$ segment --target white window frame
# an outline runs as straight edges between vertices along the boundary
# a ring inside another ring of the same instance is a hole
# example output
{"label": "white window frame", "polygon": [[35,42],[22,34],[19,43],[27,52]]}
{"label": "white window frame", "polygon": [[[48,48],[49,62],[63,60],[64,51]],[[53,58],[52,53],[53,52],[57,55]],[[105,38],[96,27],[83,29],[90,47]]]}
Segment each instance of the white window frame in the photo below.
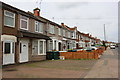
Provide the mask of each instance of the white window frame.
{"label": "white window frame", "polygon": [[49,33],[54,34],[55,34],[55,26],[50,24],[49,27]]}
{"label": "white window frame", "polygon": [[[43,33],[43,23],[39,22],[39,33]],[[42,28],[42,32],[41,30]]]}
{"label": "white window frame", "polygon": [[70,32],[68,30],[68,38],[72,37],[70,36]]}
{"label": "white window frame", "polygon": [[[4,55],[7,55],[7,54],[14,54],[15,53],[15,42],[11,40],[5,40],[5,41],[3,41],[3,53]],[[10,43],[10,53],[5,54],[5,43]],[[13,51],[13,43],[14,43],[14,51]],[[13,52],[14,52],[14,53]]]}
{"label": "white window frame", "polygon": [[[46,55],[46,40],[42,39],[40,40],[35,40],[38,41],[38,54],[36,55]],[[40,41],[44,42],[43,43],[43,54],[40,53]],[[34,55],[34,53],[31,54]]]}
{"label": "white window frame", "polygon": [[61,33],[61,28],[58,28],[58,35],[62,36],[61,35],[62,31]]}
{"label": "white window frame", "polygon": [[[14,21],[13,26],[5,24],[5,17],[4,20],[4,25],[10,27],[15,27],[15,13],[5,10],[4,11],[4,18],[5,16],[9,17],[14,18]],[[6,15],[6,12],[12,13],[14,16],[13,17],[8,15]]]}
{"label": "white window frame", "polygon": [[[43,23],[36,21],[35,22],[35,32],[42,33],[43,33],[43,24],[42,26]],[[38,28],[38,31],[36,31],[36,24]],[[41,29],[42,27],[42,31],[40,31]]]}
{"label": "white window frame", "polygon": [[63,28],[63,35],[65,38],[65,30]]}
{"label": "white window frame", "polygon": [[[39,32],[39,28],[38,21],[35,21],[35,32]],[[38,31],[36,30],[36,26],[37,24]]]}
{"label": "white window frame", "polygon": [[[20,29],[27,30],[28,30],[29,20],[29,18],[25,16],[27,19],[28,20],[21,19],[22,14],[21,16],[20,14]],[[28,22],[27,23],[27,29],[21,27],[21,20]]]}
{"label": "white window frame", "polygon": [[[46,41],[47,40],[38,40],[38,55],[45,55],[46,55],[46,45],[45,46],[44,44],[46,44]],[[42,41],[43,42],[43,52],[42,54],[40,52],[40,41]]]}
{"label": "white window frame", "polygon": [[[48,47],[49,51],[52,51],[54,46],[53,45],[53,40],[49,40],[49,46]],[[51,45],[52,43],[52,47],[51,49]]]}

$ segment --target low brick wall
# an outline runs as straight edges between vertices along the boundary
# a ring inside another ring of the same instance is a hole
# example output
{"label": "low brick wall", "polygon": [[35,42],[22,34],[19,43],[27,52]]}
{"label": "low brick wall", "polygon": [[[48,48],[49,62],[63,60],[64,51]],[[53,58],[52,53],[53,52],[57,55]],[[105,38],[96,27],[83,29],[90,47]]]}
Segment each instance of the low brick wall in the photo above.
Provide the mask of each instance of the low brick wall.
{"label": "low brick wall", "polygon": [[99,54],[100,55],[103,53],[104,49],[103,47],[100,47],[96,50],[94,50],[90,52],[84,51],[70,52],[60,52],[60,56],[64,56],[66,60],[67,59],[98,59],[99,58]]}

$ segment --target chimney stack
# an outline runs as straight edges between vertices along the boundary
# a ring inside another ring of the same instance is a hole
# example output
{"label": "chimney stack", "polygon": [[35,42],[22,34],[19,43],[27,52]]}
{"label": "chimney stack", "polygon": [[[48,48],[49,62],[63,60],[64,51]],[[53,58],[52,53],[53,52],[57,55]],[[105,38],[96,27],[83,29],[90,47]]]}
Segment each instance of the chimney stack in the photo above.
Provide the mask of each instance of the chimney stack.
{"label": "chimney stack", "polygon": [[32,11],[34,11],[34,16],[40,16],[40,9],[38,8],[36,8]]}
{"label": "chimney stack", "polygon": [[64,23],[61,23],[61,26],[64,26]]}

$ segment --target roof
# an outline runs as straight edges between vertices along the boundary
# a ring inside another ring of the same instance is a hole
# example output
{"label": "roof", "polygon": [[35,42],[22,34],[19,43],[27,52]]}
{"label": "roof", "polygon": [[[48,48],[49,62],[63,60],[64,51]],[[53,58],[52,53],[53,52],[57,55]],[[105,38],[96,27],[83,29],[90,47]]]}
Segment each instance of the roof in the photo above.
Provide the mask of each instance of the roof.
{"label": "roof", "polygon": [[69,30],[73,30],[72,31],[76,29],[74,28],[69,28]]}
{"label": "roof", "polygon": [[39,33],[34,33],[23,30],[19,30],[18,32],[18,36],[16,37],[24,37],[35,38],[40,39],[51,40],[49,37],[40,33],[38,34]]}
{"label": "roof", "polygon": [[[28,11],[29,12],[26,12],[17,8],[3,2],[1,2],[0,3],[2,3],[2,8],[8,9],[14,11],[15,12],[23,15],[37,20],[45,23],[47,21],[52,24],[56,25],[60,27],[62,27],[62,26],[58,24],[47,19],[40,16],[34,16],[34,14],[33,13]],[[36,9],[37,9],[37,8],[36,7]],[[41,21],[41,19],[42,19],[42,20]]]}

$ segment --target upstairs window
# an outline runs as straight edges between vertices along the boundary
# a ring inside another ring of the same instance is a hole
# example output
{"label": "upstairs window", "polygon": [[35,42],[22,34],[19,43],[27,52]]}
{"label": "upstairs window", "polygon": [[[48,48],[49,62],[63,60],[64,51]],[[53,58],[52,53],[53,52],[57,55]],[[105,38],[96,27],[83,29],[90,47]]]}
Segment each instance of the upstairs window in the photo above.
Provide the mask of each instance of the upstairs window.
{"label": "upstairs window", "polygon": [[65,30],[63,30],[63,35],[65,38]]}
{"label": "upstairs window", "polygon": [[51,34],[55,34],[54,25],[49,25],[49,30]]}
{"label": "upstairs window", "polygon": [[26,30],[28,30],[28,18],[24,16],[20,16],[20,28]]}
{"label": "upstairs window", "polygon": [[75,39],[75,35],[76,35],[74,31],[73,33],[73,39]]}
{"label": "upstairs window", "polygon": [[35,32],[43,33],[43,23],[41,23],[37,21],[35,21]]}
{"label": "upstairs window", "polygon": [[70,38],[70,32],[68,32],[68,38]]}
{"label": "upstairs window", "polygon": [[61,35],[62,31],[61,33],[61,28],[58,28],[58,34]]}
{"label": "upstairs window", "polygon": [[5,9],[4,14],[4,25],[7,26],[11,27],[15,27],[15,14],[9,11],[6,11]]}

